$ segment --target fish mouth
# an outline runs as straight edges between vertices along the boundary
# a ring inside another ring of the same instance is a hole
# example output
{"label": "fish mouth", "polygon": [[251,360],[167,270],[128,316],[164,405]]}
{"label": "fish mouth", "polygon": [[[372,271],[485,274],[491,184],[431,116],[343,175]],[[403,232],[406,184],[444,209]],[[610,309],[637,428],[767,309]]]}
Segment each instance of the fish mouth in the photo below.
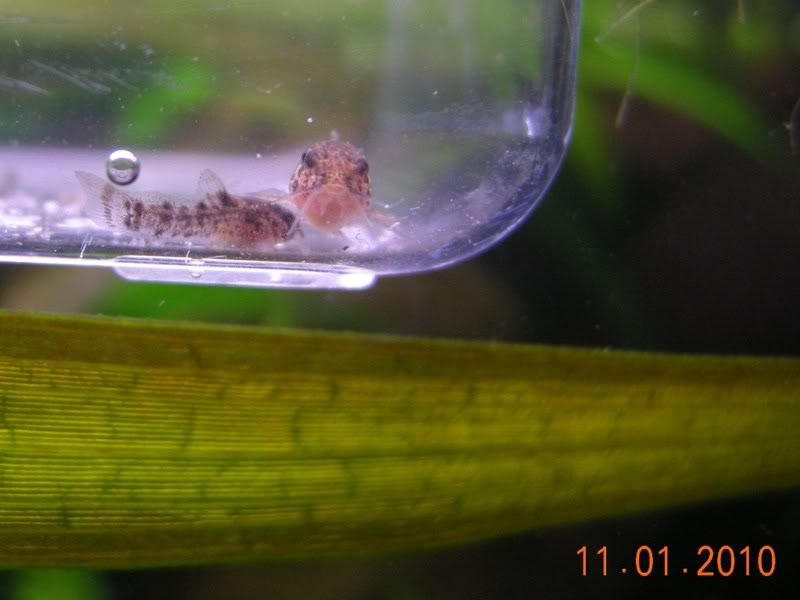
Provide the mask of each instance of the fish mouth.
{"label": "fish mouth", "polygon": [[292,193],[291,196],[298,200],[302,199],[302,204],[315,198],[321,199],[325,198],[328,202],[335,201],[346,204],[349,203],[364,207],[369,204],[370,195],[354,191],[344,184],[338,183],[323,183]]}
{"label": "fish mouth", "polygon": [[354,192],[346,186],[341,184],[322,184],[295,194],[293,199],[300,211],[301,218],[325,230],[336,230],[350,222],[359,215],[363,215],[369,204],[368,196]]}

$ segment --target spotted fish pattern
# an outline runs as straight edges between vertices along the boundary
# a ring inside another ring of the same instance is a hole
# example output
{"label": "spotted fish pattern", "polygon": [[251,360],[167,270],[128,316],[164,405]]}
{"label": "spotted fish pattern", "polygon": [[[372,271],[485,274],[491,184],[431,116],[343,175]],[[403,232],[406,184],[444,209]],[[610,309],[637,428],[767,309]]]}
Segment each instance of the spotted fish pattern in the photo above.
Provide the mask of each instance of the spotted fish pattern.
{"label": "spotted fish pattern", "polygon": [[276,244],[290,240],[300,228],[295,208],[285,200],[285,194],[276,190],[260,194],[256,197],[232,195],[226,190],[219,177],[210,170],[203,170],[199,180],[200,198],[191,204],[170,195],[154,192],[127,192],[96,176],[82,172],[75,173],[89,201],[87,208],[90,218],[111,228],[155,238],[205,238],[241,248],[248,248],[266,244]]}

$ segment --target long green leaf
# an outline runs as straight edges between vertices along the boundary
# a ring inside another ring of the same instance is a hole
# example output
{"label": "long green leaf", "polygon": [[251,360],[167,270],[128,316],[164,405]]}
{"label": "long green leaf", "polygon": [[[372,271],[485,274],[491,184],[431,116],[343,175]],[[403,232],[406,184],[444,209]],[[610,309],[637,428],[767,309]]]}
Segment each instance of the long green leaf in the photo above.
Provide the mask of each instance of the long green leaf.
{"label": "long green leaf", "polygon": [[[713,74],[695,65],[682,62],[668,56],[651,54],[644,52],[640,57],[636,70],[634,94],[693,119],[727,139],[760,161],[771,156],[770,127],[756,108],[734,88],[715,78]],[[595,48],[588,47],[581,54],[581,80],[588,85],[616,90],[624,90],[631,75],[631,65],[619,61]]]}
{"label": "long green leaf", "polygon": [[797,360],[671,356],[476,343],[394,339],[335,334],[275,332],[249,328],[174,325],[121,320],[0,314],[0,565],[74,565],[118,567],[363,554],[454,544],[541,526],[596,518],[733,495],[800,485],[800,364]]}

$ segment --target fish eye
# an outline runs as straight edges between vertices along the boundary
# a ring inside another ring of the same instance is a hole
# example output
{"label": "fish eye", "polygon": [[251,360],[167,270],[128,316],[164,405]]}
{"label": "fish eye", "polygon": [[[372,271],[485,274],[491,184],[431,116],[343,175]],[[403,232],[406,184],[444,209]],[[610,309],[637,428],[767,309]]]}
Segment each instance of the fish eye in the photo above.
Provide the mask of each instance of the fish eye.
{"label": "fish eye", "polygon": [[356,172],[362,175],[366,175],[369,171],[369,167],[368,163],[365,158],[360,158],[356,163],[355,168]]}
{"label": "fish eye", "polygon": [[317,161],[316,157],[310,149],[304,151],[301,157],[301,161],[304,165],[304,166],[308,168],[312,168],[316,165]]}

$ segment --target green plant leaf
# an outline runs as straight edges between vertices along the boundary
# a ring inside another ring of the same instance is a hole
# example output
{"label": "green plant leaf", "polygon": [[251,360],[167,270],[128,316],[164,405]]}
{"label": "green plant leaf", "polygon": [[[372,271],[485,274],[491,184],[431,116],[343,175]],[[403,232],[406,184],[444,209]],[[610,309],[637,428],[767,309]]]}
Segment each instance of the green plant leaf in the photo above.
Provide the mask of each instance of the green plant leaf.
{"label": "green plant leaf", "polygon": [[71,565],[117,567],[370,554],[461,543],[530,528],[593,519],[727,496],[786,488],[800,484],[800,361],[792,359],[672,356],[466,342],[453,342],[102,319],[0,314],[0,565]]}
{"label": "green plant leaf", "polygon": [[694,120],[732,142],[745,152],[760,160],[770,157],[769,127],[757,109],[737,93],[735,89],[716,79],[712,72],[706,72],[700,67],[663,55],[642,52],[635,67],[629,61],[620,60],[596,47],[589,46],[581,53],[581,79],[584,84],[616,91],[624,90],[631,75],[631,70],[635,68],[633,95],[673,110]]}

